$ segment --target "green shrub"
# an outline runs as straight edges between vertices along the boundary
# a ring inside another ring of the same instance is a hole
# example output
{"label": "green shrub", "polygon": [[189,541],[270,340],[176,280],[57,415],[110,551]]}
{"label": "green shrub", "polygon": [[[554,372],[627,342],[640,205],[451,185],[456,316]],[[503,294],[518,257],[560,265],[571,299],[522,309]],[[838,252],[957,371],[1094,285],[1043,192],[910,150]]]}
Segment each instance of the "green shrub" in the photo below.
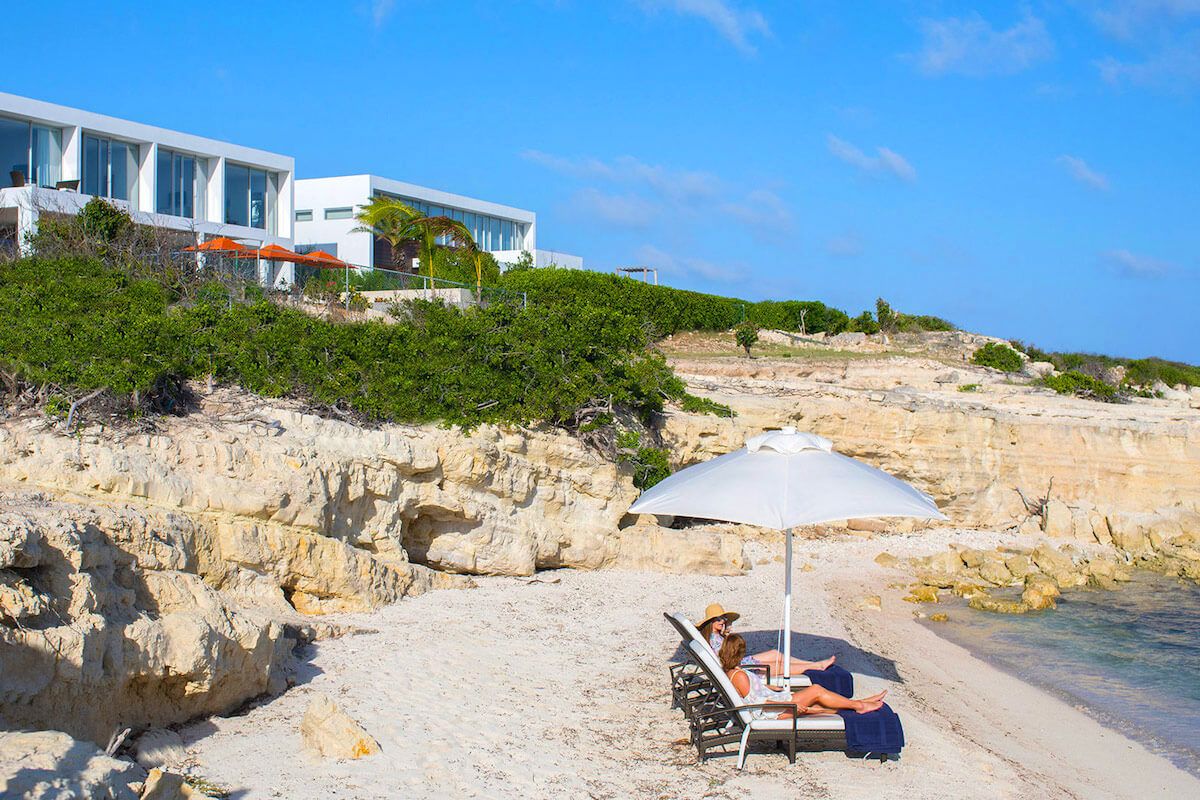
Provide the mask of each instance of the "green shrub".
{"label": "green shrub", "polygon": [[1135,385],[1150,386],[1158,381],[1172,387],[1181,384],[1188,386],[1200,386],[1200,367],[1156,358],[1125,360],[1126,371],[1125,381]]}
{"label": "green shrub", "polygon": [[1026,354],[1032,361],[1053,362],[1052,354],[1037,347],[1031,343],[1026,343],[1019,340],[1011,340],[1010,345],[1015,349]]}
{"label": "green shrub", "polygon": [[729,406],[718,403],[710,399],[688,394],[680,400],[680,406],[683,411],[689,413],[709,414],[733,418],[737,414]]}
{"label": "green shrub", "polygon": [[980,384],[974,383],[959,385],[957,391],[966,393],[977,392],[980,390]]}
{"label": "green shrub", "polygon": [[938,331],[953,331],[958,329],[954,324],[942,318],[928,315],[911,315],[900,313],[897,317],[896,329],[903,332]]}
{"label": "green shrub", "polygon": [[877,298],[876,305],[876,323],[881,333],[890,334],[895,333],[898,328],[898,315],[886,301],[882,298]]}
{"label": "green shrub", "polygon": [[851,319],[846,330],[853,332],[859,332],[870,335],[876,334],[880,332],[880,328],[874,317],[870,311],[864,311],[857,317]]}
{"label": "green shrub", "polygon": [[734,330],[736,343],[744,349],[747,357],[751,357],[751,348],[759,339],[758,328],[754,323],[747,321],[736,326]]}
{"label": "green shrub", "polygon": [[84,259],[23,259],[0,266],[0,366],[31,382],[87,391],[105,387],[115,394],[144,396],[181,380],[211,375],[263,395],[294,397],[379,420],[462,424],[546,422],[567,427],[581,423],[578,412],[604,402],[647,418],[669,401],[684,402],[688,393],[660,355],[647,349],[646,331],[639,320],[604,307],[518,309],[504,303],[464,312],[435,303],[414,303],[412,317],[402,324],[328,322],[262,299],[251,303],[231,303],[229,293],[217,285],[198,286],[190,303],[182,304],[157,281],[132,278],[127,271]]}
{"label": "green shrub", "polygon": [[134,223],[129,213],[98,197],[92,197],[77,214],[76,221],[80,229],[87,235],[100,242],[109,243],[115,242],[133,229]]}
{"label": "green shrub", "polygon": [[752,321],[762,328],[799,331],[803,320],[806,332],[841,332],[849,321],[844,313],[818,302],[788,301],[764,301],[759,303],[648,284],[630,278],[583,270],[555,269],[510,269],[499,278],[498,287],[512,291],[526,293],[530,304],[571,308],[599,306],[622,312],[644,322],[657,338],[682,331],[726,331],[743,321]]}
{"label": "green shrub", "polygon": [[[436,263],[435,275],[440,279],[456,282],[472,287],[476,286],[477,280],[473,253],[463,248],[444,247],[437,249],[435,257]],[[490,253],[484,252],[481,254],[482,264],[482,285],[487,286],[496,286],[500,279],[500,268],[494,257]]]}
{"label": "green shrub", "polygon": [[635,431],[623,431],[617,434],[616,443],[618,450],[618,462],[632,465],[634,473],[633,481],[635,486],[643,491],[650,488],[669,476],[671,472],[667,449],[641,445],[641,435]]}
{"label": "green shrub", "polygon": [[1112,386],[1092,376],[1076,371],[1069,371],[1053,376],[1046,376],[1041,379],[1041,383],[1060,394],[1069,394],[1081,397],[1107,402],[1116,402],[1120,399],[1117,390]]}
{"label": "green shrub", "polygon": [[834,335],[846,330],[849,323],[849,317],[845,312],[816,301],[790,301],[763,301],[745,304],[747,318],[757,324],[760,328],[808,333],[826,332]]}
{"label": "green shrub", "polygon": [[1024,363],[1020,355],[1012,348],[1005,344],[993,342],[989,342],[976,350],[972,357],[972,362],[978,365],[989,367],[1005,372],[1017,372],[1021,370]]}

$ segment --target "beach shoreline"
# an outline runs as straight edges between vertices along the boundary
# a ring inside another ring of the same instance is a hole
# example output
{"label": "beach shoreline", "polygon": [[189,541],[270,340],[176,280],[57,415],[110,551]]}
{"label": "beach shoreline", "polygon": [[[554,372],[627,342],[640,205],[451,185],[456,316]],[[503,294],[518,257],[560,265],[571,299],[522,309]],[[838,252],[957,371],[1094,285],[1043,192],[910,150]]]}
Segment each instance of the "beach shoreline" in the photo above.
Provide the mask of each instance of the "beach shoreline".
{"label": "beach shoreline", "polygon": [[[541,573],[533,579],[483,578],[476,589],[431,592],[370,614],[340,615],[327,620],[374,631],[313,644],[295,688],[240,715],[201,721],[183,729],[195,772],[248,798],[284,796],[373,797],[791,797],[800,796],[1017,798],[1047,795],[1084,798],[1200,795],[1200,780],[1052,695],[1018,680],[923,627],[895,588],[902,577],[871,562],[882,549],[901,556],[931,553],[951,541],[982,547],[1001,542],[1001,534],[941,530],[870,538],[844,534],[797,542],[795,626],[801,655],[818,659],[832,652],[855,674],[858,694],[889,689],[888,701],[904,720],[908,744],[898,763],[858,762],[839,752],[803,753],[793,767],[777,752],[755,752],[740,773],[730,757],[697,763],[681,713],[670,709],[666,664],[678,654],[677,640],[660,615],[676,608],[694,615],[713,600],[744,614],[738,626],[759,649],[774,646],[782,580],[781,549],[766,541],[749,545],[757,567],[747,576],[721,577],[610,571]],[[298,727],[305,709],[317,692],[330,696],[380,741],[381,755],[355,761],[322,760],[303,747]],[[858,602],[872,594],[882,597],[879,611]]]}

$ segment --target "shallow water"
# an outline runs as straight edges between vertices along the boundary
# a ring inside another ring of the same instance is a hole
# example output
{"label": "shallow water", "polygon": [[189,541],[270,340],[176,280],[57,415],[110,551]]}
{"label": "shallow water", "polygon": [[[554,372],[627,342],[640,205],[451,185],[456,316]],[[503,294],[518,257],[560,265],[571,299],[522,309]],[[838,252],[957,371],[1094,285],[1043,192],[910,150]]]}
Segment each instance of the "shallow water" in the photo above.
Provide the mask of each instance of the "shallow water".
{"label": "shallow water", "polygon": [[949,608],[949,623],[927,623],[931,630],[1019,677],[1055,693],[1113,727],[1137,739],[1191,773],[1200,776],[1200,586],[1150,574],[1141,574],[1132,582],[1115,591],[1070,590],[1063,595],[1056,610],[1013,616],[977,611],[960,602]]}

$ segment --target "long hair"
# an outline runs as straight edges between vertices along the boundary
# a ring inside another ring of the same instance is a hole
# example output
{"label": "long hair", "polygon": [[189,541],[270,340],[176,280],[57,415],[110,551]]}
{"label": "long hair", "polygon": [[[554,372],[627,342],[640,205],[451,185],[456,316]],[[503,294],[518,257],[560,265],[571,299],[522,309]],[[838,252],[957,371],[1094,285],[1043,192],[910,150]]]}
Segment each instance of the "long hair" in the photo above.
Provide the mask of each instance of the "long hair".
{"label": "long hair", "polygon": [[724,671],[729,672],[739,667],[746,653],[746,645],[744,640],[739,634],[731,633],[726,636],[718,654],[721,667]]}

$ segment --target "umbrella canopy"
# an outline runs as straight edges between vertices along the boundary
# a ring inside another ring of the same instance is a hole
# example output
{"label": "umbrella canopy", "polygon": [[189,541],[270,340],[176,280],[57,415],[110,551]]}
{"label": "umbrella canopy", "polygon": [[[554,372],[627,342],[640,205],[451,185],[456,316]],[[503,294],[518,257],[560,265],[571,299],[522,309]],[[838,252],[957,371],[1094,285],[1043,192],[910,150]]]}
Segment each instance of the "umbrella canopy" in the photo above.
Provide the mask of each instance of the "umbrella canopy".
{"label": "umbrella canopy", "polygon": [[781,530],[804,525],[852,518],[893,516],[946,519],[926,494],[880,470],[833,451],[831,442],[823,437],[786,428],[750,438],[744,448],[677,472],[649,490],[630,508],[631,512],[695,517],[756,525]]}
{"label": "umbrella canopy", "polygon": [[201,252],[212,252],[242,254],[246,253],[253,254],[254,250],[226,236],[219,236],[199,244],[182,248],[184,251]]}
{"label": "umbrella canopy", "polygon": [[783,625],[785,682],[790,677],[791,661],[792,527],[835,520],[868,517],[909,517],[947,520],[929,496],[880,470],[835,452],[829,439],[788,427],[750,438],[744,448],[683,470],[654,485],[629,508],[630,512],[705,518],[787,530]]}
{"label": "umbrella canopy", "polygon": [[302,255],[306,263],[328,269],[345,269],[349,268],[348,263],[322,250],[316,250]]}
{"label": "umbrella canopy", "polygon": [[250,257],[255,257],[265,260],[285,261],[299,263],[303,263],[305,257],[277,244],[270,244],[250,253]]}

